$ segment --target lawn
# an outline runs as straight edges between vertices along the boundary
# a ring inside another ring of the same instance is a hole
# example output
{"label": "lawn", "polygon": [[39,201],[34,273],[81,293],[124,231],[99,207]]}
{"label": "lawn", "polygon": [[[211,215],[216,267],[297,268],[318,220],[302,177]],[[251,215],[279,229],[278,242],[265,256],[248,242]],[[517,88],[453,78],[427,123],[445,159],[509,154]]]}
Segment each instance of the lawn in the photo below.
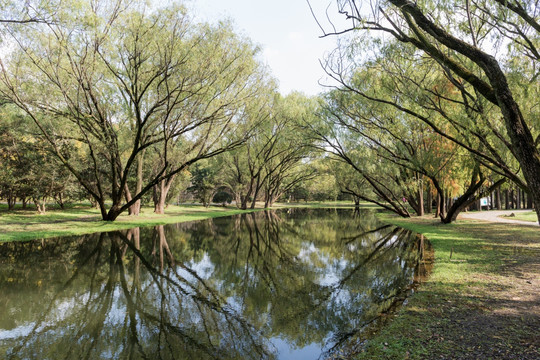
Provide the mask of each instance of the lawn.
{"label": "lawn", "polygon": [[[99,210],[92,208],[86,204],[79,204],[71,206],[64,210],[53,208],[49,210],[44,215],[40,215],[32,208],[24,210],[19,207],[14,211],[7,211],[6,204],[0,204],[0,242],[7,241],[23,241],[69,235],[78,235],[99,232],[119,230],[142,226],[151,226],[197,220],[208,218],[231,215],[244,212],[249,212],[254,210],[240,210],[233,206],[212,206],[208,208],[198,205],[169,206],[165,211],[164,215],[155,214],[152,207],[143,207],[139,216],[130,216],[125,213],[121,215],[113,222],[102,222]],[[352,202],[339,201],[337,202],[305,202],[276,204],[275,208],[290,207],[350,207]],[[259,210],[264,204],[257,204]]]}
{"label": "lawn", "polygon": [[385,221],[422,233],[431,241],[435,252],[435,265],[429,280],[423,284],[388,324],[367,343],[354,358],[361,359],[540,359],[540,299],[538,295],[540,287],[540,233],[537,227],[516,225],[480,223],[464,220],[454,224],[443,225],[431,218],[426,217],[403,220],[387,215],[382,215]]}
{"label": "lawn", "polygon": [[511,219],[521,220],[525,221],[538,222],[538,220],[536,212],[532,211],[528,212],[519,212],[514,214],[516,215],[510,218]]}
{"label": "lawn", "polygon": [[115,222],[102,222],[99,210],[82,205],[78,205],[64,210],[51,210],[43,215],[37,214],[35,210],[0,211],[0,242],[9,241],[21,241],[54,237],[59,236],[84,234],[125,229],[142,226],[151,226],[197,220],[214,217],[227,216],[250,210],[240,210],[235,207],[213,207],[205,208],[201,206],[169,206],[166,210],[164,215],[156,215],[151,207],[143,207],[140,216],[120,215]]}

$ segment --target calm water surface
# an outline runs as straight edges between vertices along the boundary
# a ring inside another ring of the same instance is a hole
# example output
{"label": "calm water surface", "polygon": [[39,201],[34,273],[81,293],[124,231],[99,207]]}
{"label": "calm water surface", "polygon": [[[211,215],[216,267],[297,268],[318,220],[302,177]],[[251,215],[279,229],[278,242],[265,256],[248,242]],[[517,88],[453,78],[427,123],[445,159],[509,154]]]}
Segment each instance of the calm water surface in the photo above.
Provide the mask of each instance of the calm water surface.
{"label": "calm water surface", "polygon": [[422,259],[426,246],[421,238],[406,230],[377,223],[373,212],[348,209],[293,209],[274,212],[261,212],[195,222],[125,231],[20,243],[0,243],[0,359],[313,359],[330,357],[350,346],[351,340],[398,300],[423,270]]}

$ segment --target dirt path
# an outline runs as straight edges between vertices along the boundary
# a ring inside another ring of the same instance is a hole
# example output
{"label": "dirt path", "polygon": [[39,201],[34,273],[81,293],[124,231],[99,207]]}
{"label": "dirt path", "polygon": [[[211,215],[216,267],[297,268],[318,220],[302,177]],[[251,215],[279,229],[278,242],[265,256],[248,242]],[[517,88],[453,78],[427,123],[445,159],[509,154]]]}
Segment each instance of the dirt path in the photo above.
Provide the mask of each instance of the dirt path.
{"label": "dirt path", "polygon": [[514,219],[510,218],[500,217],[501,216],[513,214],[529,212],[532,210],[490,210],[492,211],[487,211],[467,213],[463,212],[458,217],[458,219],[469,219],[485,221],[489,222],[506,223],[526,225],[533,226],[539,226],[538,223]]}

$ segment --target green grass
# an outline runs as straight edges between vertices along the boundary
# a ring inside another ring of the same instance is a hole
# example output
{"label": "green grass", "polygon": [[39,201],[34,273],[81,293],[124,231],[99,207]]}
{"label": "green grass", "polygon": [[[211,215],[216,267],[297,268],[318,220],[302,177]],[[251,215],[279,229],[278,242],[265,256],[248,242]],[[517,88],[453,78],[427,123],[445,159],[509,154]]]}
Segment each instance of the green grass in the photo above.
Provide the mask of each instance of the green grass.
{"label": "green grass", "polygon": [[521,212],[515,213],[515,216],[511,217],[509,218],[518,220],[534,222],[538,222],[538,220],[536,212],[532,211],[528,212]]}
{"label": "green grass", "polygon": [[115,222],[102,222],[99,210],[82,205],[78,205],[64,210],[50,210],[44,215],[37,214],[35,210],[0,211],[0,242],[11,241],[21,241],[71,235],[78,235],[98,232],[111,231],[143,226],[151,226],[197,220],[236,214],[251,210],[240,210],[234,207],[213,207],[205,208],[201,206],[169,206],[166,210],[164,215],[153,214],[153,208],[143,207],[140,216],[120,215]]}
{"label": "green grass", "polygon": [[[216,206],[207,208],[197,205],[168,206],[164,215],[156,215],[151,207],[143,207],[139,216],[130,216],[126,213],[121,215],[113,222],[102,221],[99,210],[91,208],[88,204],[76,204],[68,206],[64,211],[55,206],[49,206],[46,214],[39,215],[30,203],[27,209],[22,209],[21,205],[17,205],[14,211],[7,211],[7,204],[0,204],[0,242],[11,241],[21,241],[71,235],[79,235],[97,232],[102,232],[126,229],[134,227],[151,226],[197,220],[216,217],[233,215],[254,210],[240,210],[233,206],[221,207]],[[335,202],[304,202],[275,204],[274,208],[293,207],[309,207],[313,208],[332,207],[349,207],[353,204],[349,201],[337,201]],[[261,207],[262,203],[257,205]]]}
{"label": "green grass", "polygon": [[540,234],[537,228],[517,225],[478,223],[469,220],[447,225],[428,217],[404,220],[385,214],[383,220],[424,234],[434,247],[435,255],[434,269],[428,281],[409,299],[409,303],[400,310],[392,321],[372,338],[355,358],[360,359],[496,359],[500,358],[517,359],[539,358],[538,341],[538,329],[540,325],[540,301],[537,294],[540,283]]}

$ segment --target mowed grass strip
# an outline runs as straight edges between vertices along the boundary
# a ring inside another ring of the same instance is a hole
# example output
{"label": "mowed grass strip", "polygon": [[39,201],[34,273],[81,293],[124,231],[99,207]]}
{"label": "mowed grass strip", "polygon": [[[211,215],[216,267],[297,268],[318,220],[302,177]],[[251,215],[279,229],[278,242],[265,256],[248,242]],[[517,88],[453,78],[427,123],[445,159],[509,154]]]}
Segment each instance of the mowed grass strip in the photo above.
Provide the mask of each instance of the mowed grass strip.
{"label": "mowed grass strip", "polygon": [[363,359],[540,359],[540,247],[540,232],[537,227],[505,224],[492,224],[463,220],[453,224],[443,225],[433,218],[424,217],[404,220],[388,215],[382,215],[383,220],[424,234],[434,247],[435,257],[434,269],[430,277],[409,300],[408,304],[400,309],[392,321],[372,338],[355,358]]}
{"label": "mowed grass strip", "polygon": [[[538,222],[538,220],[536,212],[532,211],[528,212],[520,212],[513,214],[515,215],[510,218],[512,219],[526,221],[534,222],[534,223]],[[503,218],[505,218],[504,215]]]}
{"label": "mowed grass strip", "polygon": [[140,216],[130,216],[126,213],[119,216],[117,220],[113,222],[102,221],[99,210],[84,206],[76,206],[63,210],[51,210],[42,215],[37,214],[35,210],[0,211],[0,242],[11,241],[23,241],[61,236],[77,235],[126,229],[135,227],[148,226],[176,223],[237,214],[254,210],[240,210],[235,207],[211,207],[207,208],[195,205],[191,206],[184,206],[169,206],[165,211],[164,215],[155,214],[152,207],[143,207]]}

